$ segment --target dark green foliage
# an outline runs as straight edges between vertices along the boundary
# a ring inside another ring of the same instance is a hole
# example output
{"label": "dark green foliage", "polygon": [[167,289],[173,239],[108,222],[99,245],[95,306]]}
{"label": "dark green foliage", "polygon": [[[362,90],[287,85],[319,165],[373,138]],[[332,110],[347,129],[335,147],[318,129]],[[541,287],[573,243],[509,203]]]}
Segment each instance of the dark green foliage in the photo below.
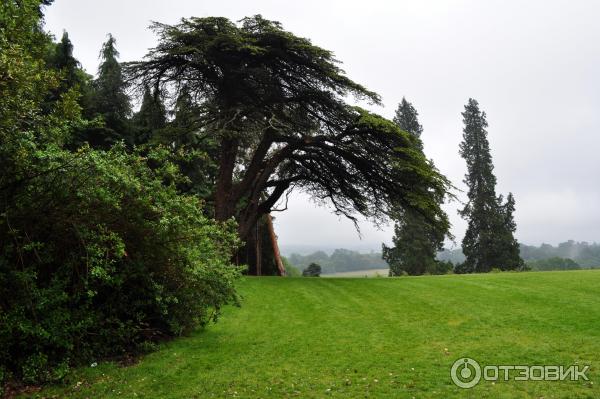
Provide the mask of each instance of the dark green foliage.
{"label": "dark green foliage", "polygon": [[171,167],[150,170],[145,165],[145,160],[135,155],[128,155],[121,149],[115,148],[107,153],[82,150],[76,154],[58,152],[45,155],[51,165],[70,165],[58,173],[52,173],[36,179],[16,193],[15,205],[5,210],[0,229],[0,238],[4,244],[0,258],[0,301],[2,307],[0,322],[1,362],[28,382],[49,380],[59,377],[62,370],[71,362],[137,350],[146,341],[184,333],[215,318],[223,304],[236,301],[232,281],[238,271],[228,265],[236,240],[233,225],[224,228],[206,219],[197,198],[178,195],[173,185],[163,186]]}
{"label": "dark green foliage", "polygon": [[153,27],[159,37],[159,42],[143,61],[127,64],[127,76],[141,87],[165,87],[170,94],[179,97],[184,89],[195,101],[195,124],[218,148],[218,164],[213,191],[208,197],[213,201],[216,220],[237,219],[239,235],[246,240],[261,216],[269,212],[283,195],[295,188],[304,190],[317,200],[330,202],[338,213],[355,220],[357,213],[375,220],[384,220],[398,207],[416,209],[441,230],[447,232],[449,223],[436,198],[446,193],[450,184],[421,153],[419,139],[403,132],[392,122],[347,103],[345,98],[352,95],[378,104],[379,96],[346,77],[332,53],[284,30],[279,23],[255,16],[243,19],[239,26],[224,18],[189,18],[174,26],[156,23]]}
{"label": "dark green foliage", "polygon": [[50,68],[56,69],[59,73],[60,82],[57,88],[52,91],[49,102],[56,101],[65,93],[74,88],[80,91],[89,90],[88,86],[90,78],[81,68],[79,63],[73,55],[73,46],[65,30],[60,41],[54,46],[54,50],[50,57],[48,64]]}
{"label": "dark green foliage", "polygon": [[536,260],[527,262],[527,267],[534,271],[562,270],[576,270],[581,269],[581,266],[576,262],[571,259],[556,257],[540,260]]}
{"label": "dark green foliage", "polygon": [[15,190],[44,170],[40,171],[33,165],[35,154],[65,141],[68,135],[67,125],[78,123],[79,108],[76,102],[77,93],[72,91],[63,94],[59,100],[50,105],[46,101],[51,93],[59,87],[59,73],[47,66],[47,48],[54,48],[50,38],[41,31],[39,25],[38,0],[17,1],[2,2],[0,9],[0,84],[0,216],[4,207],[13,202],[12,196]]}
{"label": "dark green foliage", "polygon": [[485,112],[480,111],[477,101],[470,98],[463,114],[464,129],[463,141],[460,145],[460,154],[467,162],[467,172],[464,182],[468,187],[468,202],[460,213],[468,222],[468,228],[462,243],[462,247],[466,260],[457,268],[457,272],[463,273],[476,272],[488,272],[495,268],[502,270],[521,270],[524,265],[519,255],[519,243],[513,238],[516,227],[513,216],[515,202],[511,193],[504,204],[502,196],[497,197],[495,191],[496,179],[493,173],[493,165],[486,130],[487,124]]}
{"label": "dark green foliage", "polygon": [[520,246],[518,242],[514,237],[516,230],[516,224],[514,220],[515,202],[513,195],[509,193],[504,203],[501,195],[498,199],[498,203],[500,207],[500,214],[502,218],[501,226],[497,233],[497,257],[502,260],[501,270],[521,270],[524,266],[524,262],[520,255]]}
{"label": "dark green foliage", "polygon": [[176,160],[182,172],[188,179],[185,184],[180,185],[180,189],[184,192],[194,193],[207,201],[207,209],[210,215],[215,215],[210,198],[215,186],[218,166],[217,162],[219,157],[217,142],[205,128],[199,119],[201,114],[200,107],[195,101],[187,88],[183,87],[179,92],[172,111],[172,121],[154,137],[154,141],[170,145]]}
{"label": "dark green foliage", "polygon": [[132,145],[131,128],[128,120],[131,115],[131,109],[130,100],[126,93],[127,86],[123,78],[121,66],[118,60],[119,54],[116,48],[116,39],[109,33],[108,40],[103,44],[100,54],[101,63],[99,67],[97,77],[93,82],[93,87],[89,108],[84,115],[90,119],[100,117],[103,122],[103,126],[84,131],[78,141],[87,141],[94,148],[108,149],[112,145],[122,140]]}
{"label": "dark green foliage", "polygon": [[134,139],[134,144],[138,145],[148,143],[158,134],[160,130],[166,128],[167,120],[166,111],[159,91],[155,87],[152,91],[149,87],[145,87],[140,109],[133,117]]}
{"label": "dark green foliage", "polygon": [[[390,269],[389,276],[412,275],[421,275],[427,273],[436,274],[437,267],[436,252],[441,249],[447,232],[441,229],[429,220],[418,210],[399,207],[394,214],[395,224],[393,242],[393,247],[382,246],[382,257],[388,264]],[[396,110],[394,121],[400,129],[407,132],[417,139],[421,136],[423,129],[418,120],[418,114],[415,108],[404,97]],[[443,196],[436,196],[439,207],[443,200]],[[420,149],[422,150],[421,140],[417,140]]]}
{"label": "dark green foliage", "polygon": [[[409,133],[418,138],[420,138],[423,132],[423,128],[418,119],[418,113],[414,106],[403,97],[401,102],[395,112],[393,120],[401,129]],[[422,150],[422,144],[423,143],[419,142],[421,148]]]}
{"label": "dark green foliage", "polygon": [[401,217],[400,221],[396,222],[393,240],[394,246],[390,247],[383,245],[382,252],[382,257],[386,261],[390,268],[389,276],[399,276],[405,274],[411,275],[436,274],[437,265],[436,254],[438,250],[442,248],[444,236],[438,233],[436,229],[431,227],[420,214],[412,212],[404,212]]}
{"label": "dark green foliage", "polygon": [[309,266],[302,271],[302,276],[305,277],[320,277],[320,275],[322,271],[321,266],[315,263],[311,263]]}
{"label": "dark green foliage", "polygon": [[[183,179],[160,146],[148,151],[145,156],[126,152],[120,144],[107,151],[96,151],[84,146],[73,153],[64,149],[75,129],[84,129],[87,123],[81,119],[77,84],[62,86],[69,71],[59,63],[49,68],[47,48],[59,48],[40,29],[39,0],[3,1],[0,10],[0,150],[0,387],[4,378],[20,379],[31,384],[63,378],[70,364],[136,350],[155,340],[184,333],[217,318],[222,305],[238,301],[232,281],[240,272],[229,263],[238,243],[233,222],[217,223],[206,218],[198,197],[179,194],[175,186]],[[72,54],[63,40],[64,54]]]}

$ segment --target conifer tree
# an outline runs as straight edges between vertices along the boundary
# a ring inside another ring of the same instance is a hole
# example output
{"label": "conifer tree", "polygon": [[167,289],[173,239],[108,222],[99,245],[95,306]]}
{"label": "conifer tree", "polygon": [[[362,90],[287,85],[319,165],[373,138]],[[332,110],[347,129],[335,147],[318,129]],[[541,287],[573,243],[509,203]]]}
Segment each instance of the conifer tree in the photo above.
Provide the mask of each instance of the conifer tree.
{"label": "conifer tree", "polygon": [[[180,90],[175,100],[173,108],[169,113],[171,117],[164,128],[157,131],[153,138],[153,142],[165,144],[173,150],[173,155],[182,173],[187,177],[187,181],[180,183],[179,188],[182,192],[194,193],[204,199],[209,199],[216,180],[217,166],[216,160],[219,156],[219,150],[216,140],[204,126],[198,115],[202,115],[202,109],[196,102],[185,84]],[[209,200],[206,207],[207,212],[212,215],[213,210]]]}
{"label": "conifer tree", "polygon": [[73,45],[70,40],[66,31],[64,31],[60,42],[56,44],[55,50],[51,62],[53,67],[61,71],[62,75],[61,83],[60,87],[63,92],[81,83],[81,75],[78,74],[79,67],[79,63],[73,55]]}
{"label": "conifer tree", "polygon": [[509,194],[506,204],[502,204],[502,196],[497,197],[495,192],[496,180],[493,171],[493,166],[486,129],[488,125],[485,112],[480,111],[478,102],[470,98],[462,114],[464,123],[463,136],[463,141],[460,145],[460,154],[465,160],[467,164],[467,172],[464,182],[468,187],[468,202],[460,213],[468,222],[468,228],[462,243],[463,252],[466,258],[465,262],[456,270],[460,272],[488,272],[493,268],[504,270],[522,269],[523,262],[519,254],[519,246],[513,235],[516,227],[513,217],[515,202],[512,194]]}
{"label": "conifer tree", "polygon": [[136,132],[135,130],[134,144],[141,144],[148,143],[153,137],[157,131],[165,128],[167,120],[165,107],[161,98],[161,95],[156,87],[153,91],[146,85],[144,92],[140,109],[134,116],[133,121]]}
{"label": "conifer tree", "polygon": [[[401,103],[399,104],[394,116],[393,121],[403,130],[410,133],[415,137],[420,138],[423,131],[423,128],[418,119],[418,113],[412,104],[403,97]],[[422,150],[422,142],[418,142],[419,146]]]}
{"label": "conifer tree", "polygon": [[116,48],[116,39],[109,33],[108,39],[103,45],[100,53],[101,63],[99,67],[97,78],[93,81],[93,95],[90,114],[85,116],[92,118],[100,116],[104,122],[104,127],[88,131],[85,140],[95,147],[108,148],[117,141],[124,140],[130,145],[132,141],[128,117],[132,114],[130,100],[126,92],[126,84],[123,77],[121,66],[118,60],[119,54]]}
{"label": "conifer tree", "polygon": [[[184,86],[178,94],[173,112],[174,119],[173,120],[172,126],[183,129],[183,131],[193,131],[197,129],[198,116],[201,112],[198,106],[195,104],[187,86]],[[180,138],[181,140],[185,139]]]}
{"label": "conifer tree", "polygon": [[402,131],[392,122],[358,107],[351,106],[345,99],[351,95],[377,103],[380,96],[345,76],[331,52],[313,45],[310,41],[284,30],[280,23],[255,15],[236,24],[224,18],[185,18],[177,25],[154,24],[153,29],[161,39],[145,60],[128,63],[126,69],[128,80],[138,84],[172,88],[171,94],[175,96],[186,86],[202,111],[196,114],[199,136],[211,138],[218,145],[217,171],[210,199],[214,207],[214,218],[220,221],[236,219],[240,237],[245,241],[251,236],[260,218],[271,212],[281,198],[294,190],[305,190],[314,198],[331,203],[336,213],[355,221],[358,214],[378,222],[386,220],[397,207],[417,209],[440,230],[448,231],[448,217],[439,206],[436,197],[445,195],[450,185],[447,179],[436,170],[416,146],[418,139]]}
{"label": "conifer tree", "polygon": [[[444,236],[427,221],[422,215],[415,211],[405,210],[401,208],[397,212],[397,220],[394,228],[393,247],[388,247],[384,244],[382,249],[383,257],[390,267],[390,276],[398,276],[403,274],[416,275],[427,273],[435,274],[437,270],[436,252],[442,248]],[[418,120],[418,113],[411,103],[403,98],[396,111],[393,121],[403,130],[418,138],[422,135],[423,129]],[[422,142],[417,139],[417,146],[422,150]]]}
{"label": "conifer tree", "polygon": [[498,241],[499,245],[498,250],[498,257],[503,260],[499,267],[502,270],[522,270],[525,268],[525,264],[523,260],[520,256],[520,246],[518,242],[514,237],[514,234],[516,230],[516,225],[513,214],[515,210],[515,202],[513,194],[509,193],[507,197],[506,202],[502,205],[502,196],[499,197],[499,204],[501,204],[502,217],[503,221],[501,229],[499,231],[501,235]]}
{"label": "conifer tree", "polygon": [[50,108],[52,103],[60,99],[60,97],[71,90],[76,90],[79,94],[79,103],[85,113],[89,110],[91,102],[91,89],[90,84],[93,78],[83,70],[78,60],[73,56],[73,45],[69,38],[68,33],[64,31],[60,41],[54,45],[54,51],[49,55],[48,66],[58,71],[59,73],[60,82],[57,87],[50,91],[44,108]]}

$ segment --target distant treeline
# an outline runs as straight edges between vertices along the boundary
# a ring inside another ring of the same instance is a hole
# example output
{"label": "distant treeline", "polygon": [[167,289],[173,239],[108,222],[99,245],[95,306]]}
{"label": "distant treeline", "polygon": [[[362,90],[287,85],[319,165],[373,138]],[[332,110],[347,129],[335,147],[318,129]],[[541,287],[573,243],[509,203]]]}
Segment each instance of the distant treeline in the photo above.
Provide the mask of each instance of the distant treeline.
{"label": "distant treeline", "polygon": [[382,259],[381,253],[362,253],[346,249],[337,249],[330,255],[323,251],[319,251],[306,255],[302,255],[294,253],[287,257],[287,258],[292,265],[301,270],[305,269],[309,264],[314,263],[320,265],[322,269],[322,273],[327,274],[340,272],[375,269],[382,269],[388,267],[387,263]]}
{"label": "distant treeline", "polygon": [[537,260],[530,260],[526,263],[530,270],[535,271],[563,270],[576,270],[581,269],[581,266],[575,261],[571,259],[558,257],[552,257],[552,258]]}
{"label": "distant treeline", "polygon": [[[539,246],[520,244],[520,254],[530,270],[564,270],[586,268],[600,268],[600,243],[578,242],[570,240],[554,246],[547,244],[543,244]],[[305,255],[294,253],[288,256],[287,260],[298,269],[302,270],[312,263],[316,263],[320,265],[324,274],[351,271],[388,268],[387,263],[383,260],[380,252],[363,253],[346,249],[337,249],[330,255],[323,251],[318,251]],[[456,265],[465,261],[461,248],[456,249],[445,249],[438,253],[437,259],[451,262]]]}
{"label": "distant treeline", "polygon": [[[554,246],[547,244],[543,244],[539,246],[533,246],[520,244],[520,255],[533,270],[538,269],[538,265],[540,270],[546,269],[546,266],[541,266],[542,262],[538,261],[556,258],[569,259],[575,261],[577,265],[583,268],[592,268],[600,266],[600,244],[596,243],[580,242],[570,240]],[[446,249],[438,253],[438,259],[450,261],[455,264],[463,262],[465,258],[460,248],[451,250]],[[569,268],[575,268],[571,263]]]}

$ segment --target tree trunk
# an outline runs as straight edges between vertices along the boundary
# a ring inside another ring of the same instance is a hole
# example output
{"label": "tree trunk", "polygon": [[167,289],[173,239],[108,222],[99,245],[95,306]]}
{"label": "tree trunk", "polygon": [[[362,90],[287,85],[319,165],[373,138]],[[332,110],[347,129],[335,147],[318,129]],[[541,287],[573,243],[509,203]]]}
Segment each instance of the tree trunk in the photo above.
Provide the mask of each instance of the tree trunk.
{"label": "tree trunk", "polygon": [[266,223],[271,241],[272,249],[273,247],[274,256],[280,276],[286,276],[285,268],[282,261],[277,241],[277,237],[275,233],[271,215],[267,213],[266,218]]}
{"label": "tree trunk", "polygon": [[234,205],[231,196],[233,183],[232,182],[235,163],[239,148],[239,139],[224,139],[221,143],[221,154],[219,164],[219,169],[216,186],[215,195],[215,219],[219,221],[224,221],[233,216]]}

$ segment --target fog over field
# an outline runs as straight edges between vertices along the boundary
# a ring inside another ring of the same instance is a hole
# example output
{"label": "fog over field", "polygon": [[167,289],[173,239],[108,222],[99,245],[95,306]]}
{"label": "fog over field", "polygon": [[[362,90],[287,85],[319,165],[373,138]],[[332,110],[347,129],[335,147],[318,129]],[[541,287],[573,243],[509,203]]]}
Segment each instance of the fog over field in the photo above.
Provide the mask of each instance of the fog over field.
{"label": "fog over field", "polygon": [[[75,47],[75,54],[89,73],[95,73],[98,63],[98,51],[108,32],[115,36],[122,61],[138,60],[156,43],[154,35],[147,29],[151,19],[173,24],[182,16],[224,16],[233,20],[259,13],[270,19],[280,20],[285,28],[335,52],[350,77],[382,95],[385,106],[370,108],[390,118],[403,95],[415,105],[424,128],[423,139],[426,153],[458,189],[465,190],[462,180],[466,168],[457,151],[462,132],[461,113],[468,97],[476,98],[488,116],[490,145],[498,181],[497,192],[505,194],[512,190],[516,200],[517,239],[526,244],[555,243],[570,240],[600,241],[600,187],[598,183],[600,136],[600,77],[600,26],[597,22],[600,4],[588,1],[417,1],[304,1],[300,2],[242,1],[203,2],[194,0],[162,1],[102,1],[59,0],[47,10],[47,26],[58,38],[66,28]],[[330,209],[317,206],[304,195],[297,193],[291,196],[287,211],[276,215],[276,227],[282,246],[343,247],[362,250],[379,249],[382,241],[391,241],[392,229],[385,226],[380,230],[366,222],[361,223],[362,242],[351,223],[332,214]],[[459,203],[446,205],[458,244],[464,233],[465,223],[456,213]],[[458,199],[465,200],[464,192],[457,191]]]}

